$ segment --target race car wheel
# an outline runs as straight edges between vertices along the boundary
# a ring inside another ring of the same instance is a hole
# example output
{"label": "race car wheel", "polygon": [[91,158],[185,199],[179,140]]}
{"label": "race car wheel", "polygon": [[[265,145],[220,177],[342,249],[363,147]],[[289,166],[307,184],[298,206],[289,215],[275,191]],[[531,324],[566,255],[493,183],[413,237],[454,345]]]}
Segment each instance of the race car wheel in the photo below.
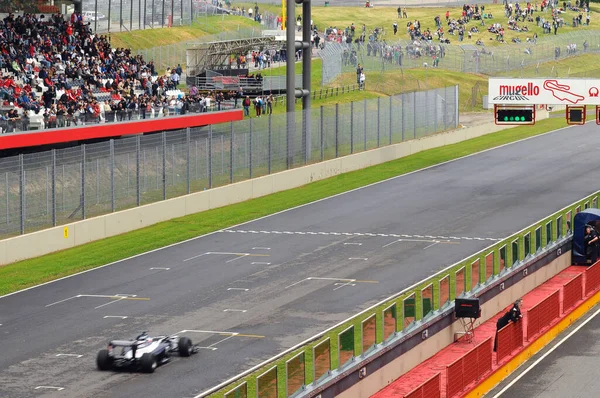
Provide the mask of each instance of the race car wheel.
{"label": "race car wheel", "polygon": [[193,347],[192,343],[190,339],[186,337],[180,337],[178,345],[178,351],[180,356],[185,357],[189,357],[193,352]]}
{"label": "race car wheel", "polygon": [[140,359],[141,370],[145,373],[153,373],[157,366],[157,362],[156,358],[153,354],[149,353],[144,353]]}
{"label": "race car wheel", "polygon": [[112,359],[109,355],[108,350],[104,349],[103,349],[98,352],[97,357],[97,366],[99,370],[110,370],[112,367]]}

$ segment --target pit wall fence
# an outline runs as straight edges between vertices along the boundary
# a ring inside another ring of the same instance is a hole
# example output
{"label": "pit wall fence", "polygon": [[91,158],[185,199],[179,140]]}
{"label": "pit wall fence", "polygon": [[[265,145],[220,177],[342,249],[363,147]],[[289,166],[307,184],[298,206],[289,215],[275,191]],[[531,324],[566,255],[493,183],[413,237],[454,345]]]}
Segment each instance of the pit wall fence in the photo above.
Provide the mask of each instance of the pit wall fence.
{"label": "pit wall fence", "polygon": [[[177,121],[188,120],[189,116],[134,123],[141,129],[141,124],[162,124],[161,132],[132,136],[69,147],[0,158],[0,238],[24,234],[118,211],[216,188],[326,161],[399,143],[413,141],[441,132],[455,129],[458,125],[458,85],[444,88],[341,104],[316,107],[306,111],[264,115],[247,119],[195,128],[167,127]],[[109,129],[115,135],[127,129],[129,124],[107,127],[103,125],[86,129]],[[332,169],[327,175],[338,174],[331,163]],[[285,184],[274,190],[287,189]],[[246,199],[261,195],[252,193]],[[213,113],[214,117],[228,113]],[[227,203],[218,202],[213,208]],[[156,131],[149,126],[146,131]]]}
{"label": "pit wall fence", "polygon": [[[590,207],[598,209],[599,191],[512,235],[369,308],[347,320],[223,383],[202,393],[196,397],[239,397],[243,396],[274,397],[308,396],[326,398],[336,396],[366,396],[374,393],[386,383],[370,390],[352,390],[353,386],[369,380],[367,376],[377,371],[442,330],[452,330],[451,334],[445,333],[434,349],[417,348],[409,361],[404,355],[390,382],[452,342],[446,337],[460,331],[453,317],[453,300],[457,297],[478,296],[484,303],[482,321],[490,319],[512,301],[570,265],[570,228],[575,214]],[[529,337],[537,335],[557,316],[556,303],[564,300],[562,290],[525,315],[534,319]],[[461,371],[454,369],[462,392],[466,381],[478,380],[488,371],[491,346],[483,344],[469,355],[477,357],[477,369],[461,367]],[[499,357],[504,351],[514,352],[526,336],[520,326],[510,326],[503,332]],[[589,292],[595,291],[600,285],[600,265],[589,270]],[[573,303],[579,292],[575,280],[567,288],[568,303]],[[541,272],[534,272],[553,262],[557,263]],[[430,391],[430,385],[414,393],[417,397],[426,389]],[[374,384],[381,384],[382,375],[378,375]],[[378,360],[378,365],[370,366]]]}

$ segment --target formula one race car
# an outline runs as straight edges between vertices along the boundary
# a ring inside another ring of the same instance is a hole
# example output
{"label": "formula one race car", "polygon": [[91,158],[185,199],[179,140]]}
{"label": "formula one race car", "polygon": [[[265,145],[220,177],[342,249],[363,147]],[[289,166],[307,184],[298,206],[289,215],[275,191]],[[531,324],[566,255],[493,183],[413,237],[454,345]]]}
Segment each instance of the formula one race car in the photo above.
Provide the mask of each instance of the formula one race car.
{"label": "formula one race car", "polygon": [[98,352],[96,363],[99,370],[110,370],[120,368],[127,368],[135,370],[140,370],[146,373],[153,373],[157,367],[166,363],[170,360],[171,353],[177,352],[181,357],[188,357],[199,350],[193,345],[190,339],[186,337],[180,337],[175,335],[167,336],[149,337],[147,332],[143,332],[133,340],[112,340],[108,345],[107,349],[103,349]]}

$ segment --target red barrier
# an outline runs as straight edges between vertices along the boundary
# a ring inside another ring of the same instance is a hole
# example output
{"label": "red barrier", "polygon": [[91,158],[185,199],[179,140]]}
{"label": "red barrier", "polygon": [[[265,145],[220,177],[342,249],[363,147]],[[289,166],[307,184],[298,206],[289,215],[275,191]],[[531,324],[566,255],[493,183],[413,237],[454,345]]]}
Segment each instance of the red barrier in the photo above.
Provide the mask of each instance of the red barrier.
{"label": "red barrier", "polygon": [[477,380],[478,376],[478,362],[477,357],[478,353],[476,348],[475,348],[463,356],[463,388],[468,385],[473,381]]}
{"label": "red barrier", "polygon": [[7,134],[0,136],[0,149],[8,149],[39,146],[59,143],[83,141],[92,139],[109,138],[138,134],[172,130],[243,120],[242,110],[230,110],[232,111],[211,112],[186,116],[151,119],[118,123],[111,123],[77,127],[36,131],[24,133]]}
{"label": "red barrier", "polygon": [[560,316],[560,290],[557,291],[530,309],[527,313],[527,340],[529,341],[543,329],[551,324],[553,320]]}
{"label": "red barrier", "polygon": [[463,382],[463,356],[451,364],[447,366],[446,391],[446,397],[448,398],[452,397],[456,395],[463,390],[464,385]]}
{"label": "red barrier", "polygon": [[600,266],[598,262],[586,269],[585,273],[586,277],[585,288],[585,295],[588,295],[600,287]]}
{"label": "red barrier", "polygon": [[480,379],[486,373],[492,369],[492,351],[491,346],[493,338],[489,338],[471,350],[451,364],[447,366],[446,393],[447,398],[457,395],[473,382]]}
{"label": "red barrier", "polygon": [[482,343],[477,347],[478,353],[478,372],[480,379],[484,375],[492,370],[492,352],[493,338],[490,337]]}
{"label": "red barrier", "polygon": [[567,310],[572,308],[577,302],[583,299],[583,273],[574,278],[570,281],[563,285],[563,313],[566,313]]}
{"label": "red barrier", "polygon": [[500,363],[503,359],[507,357],[516,349],[523,345],[523,321],[516,321],[518,322],[511,323],[498,331],[497,354],[497,362]]}
{"label": "red barrier", "polygon": [[404,396],[404,398],[441,398],[441,373],[438,373],[432,377]]}

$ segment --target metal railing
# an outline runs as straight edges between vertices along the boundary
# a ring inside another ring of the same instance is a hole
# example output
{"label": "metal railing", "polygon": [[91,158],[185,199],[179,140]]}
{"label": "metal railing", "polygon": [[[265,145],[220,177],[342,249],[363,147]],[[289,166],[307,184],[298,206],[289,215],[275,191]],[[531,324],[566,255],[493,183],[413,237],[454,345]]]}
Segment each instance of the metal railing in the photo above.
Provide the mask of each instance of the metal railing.
{"label": "metal railing", "polygon": [[[207,17],[233,15],[243,15],[235,8],[230,8],[230,1],[224,0],[212,1],[200,0],[82,0],[82,6],[84,15],[94,31],[100,33],[107,33],[189,25],[196,22],[202,24],[207,22]],[[260,21],[253,17],[251,18],[267,29],[275,29],[277,25],[277,17],[267,11],[261,10],[259,5]],[[243,16],[248,17],[245,12]]]}
{"label": "metal railing", "polygon": [[[294,134],[288,137],[287,114],[270,114],[237,122],[119,139],[67,148],[0,158],[0,235],[7,237],[67,223],[107,213],[257,177],[300,166],[417,138],[457,127],[458,86],[444,88],[310,109],[312,136],[307,137],[303,125],[303,112],[296,112]],[[116,123],[115,129],[126,127]]]}
{"label": "metal railing", "polygon": [[[554,250],[573,236],[569,228],[576,213],[585,208],[598,208],[599,191],[572,204],[528,227],[429,277],[364,310],[358,314],[248,370],[218,385],[199,394],[194,398],[246,396],[251,391],[258,391],[260,397],[262,388],[266,386],[279,397],[280,387],[293,385],[296,390],[284,392],[288,396],[313,394],[324,384],[346,371],[353,371],[388,347],[393,347],[419,331],[422,326],[451,308],[453,300],[460,296],[474,296],[487,289],[501,278],[515,272],[546,251]],[[586,290],[586,295],[600,288],[600,276]],[[488,368],[491,357],[485,362]],[[330,358],[326,363],[323,358]]]}
{"label": "metal railing", "polygon": [[16,120],[0,120],[0,134],[13,133],[20,133],[37,130],[82,126],[140,120],[177,117],[185,114],[210,112],[233,109],[235,108],[233,100],[222,101],[219,105],[213,100],[207,105],[203,105],[197,102],[190,104],[187,110],[183,110],[175,106],[152,106],[148,108],[116,110],[107,111],[101,110],[100,114],[93,114],[85,112],[77,112],[72,115],[45,116],[42,112],[36,113],[32,111],[26,111]]}

